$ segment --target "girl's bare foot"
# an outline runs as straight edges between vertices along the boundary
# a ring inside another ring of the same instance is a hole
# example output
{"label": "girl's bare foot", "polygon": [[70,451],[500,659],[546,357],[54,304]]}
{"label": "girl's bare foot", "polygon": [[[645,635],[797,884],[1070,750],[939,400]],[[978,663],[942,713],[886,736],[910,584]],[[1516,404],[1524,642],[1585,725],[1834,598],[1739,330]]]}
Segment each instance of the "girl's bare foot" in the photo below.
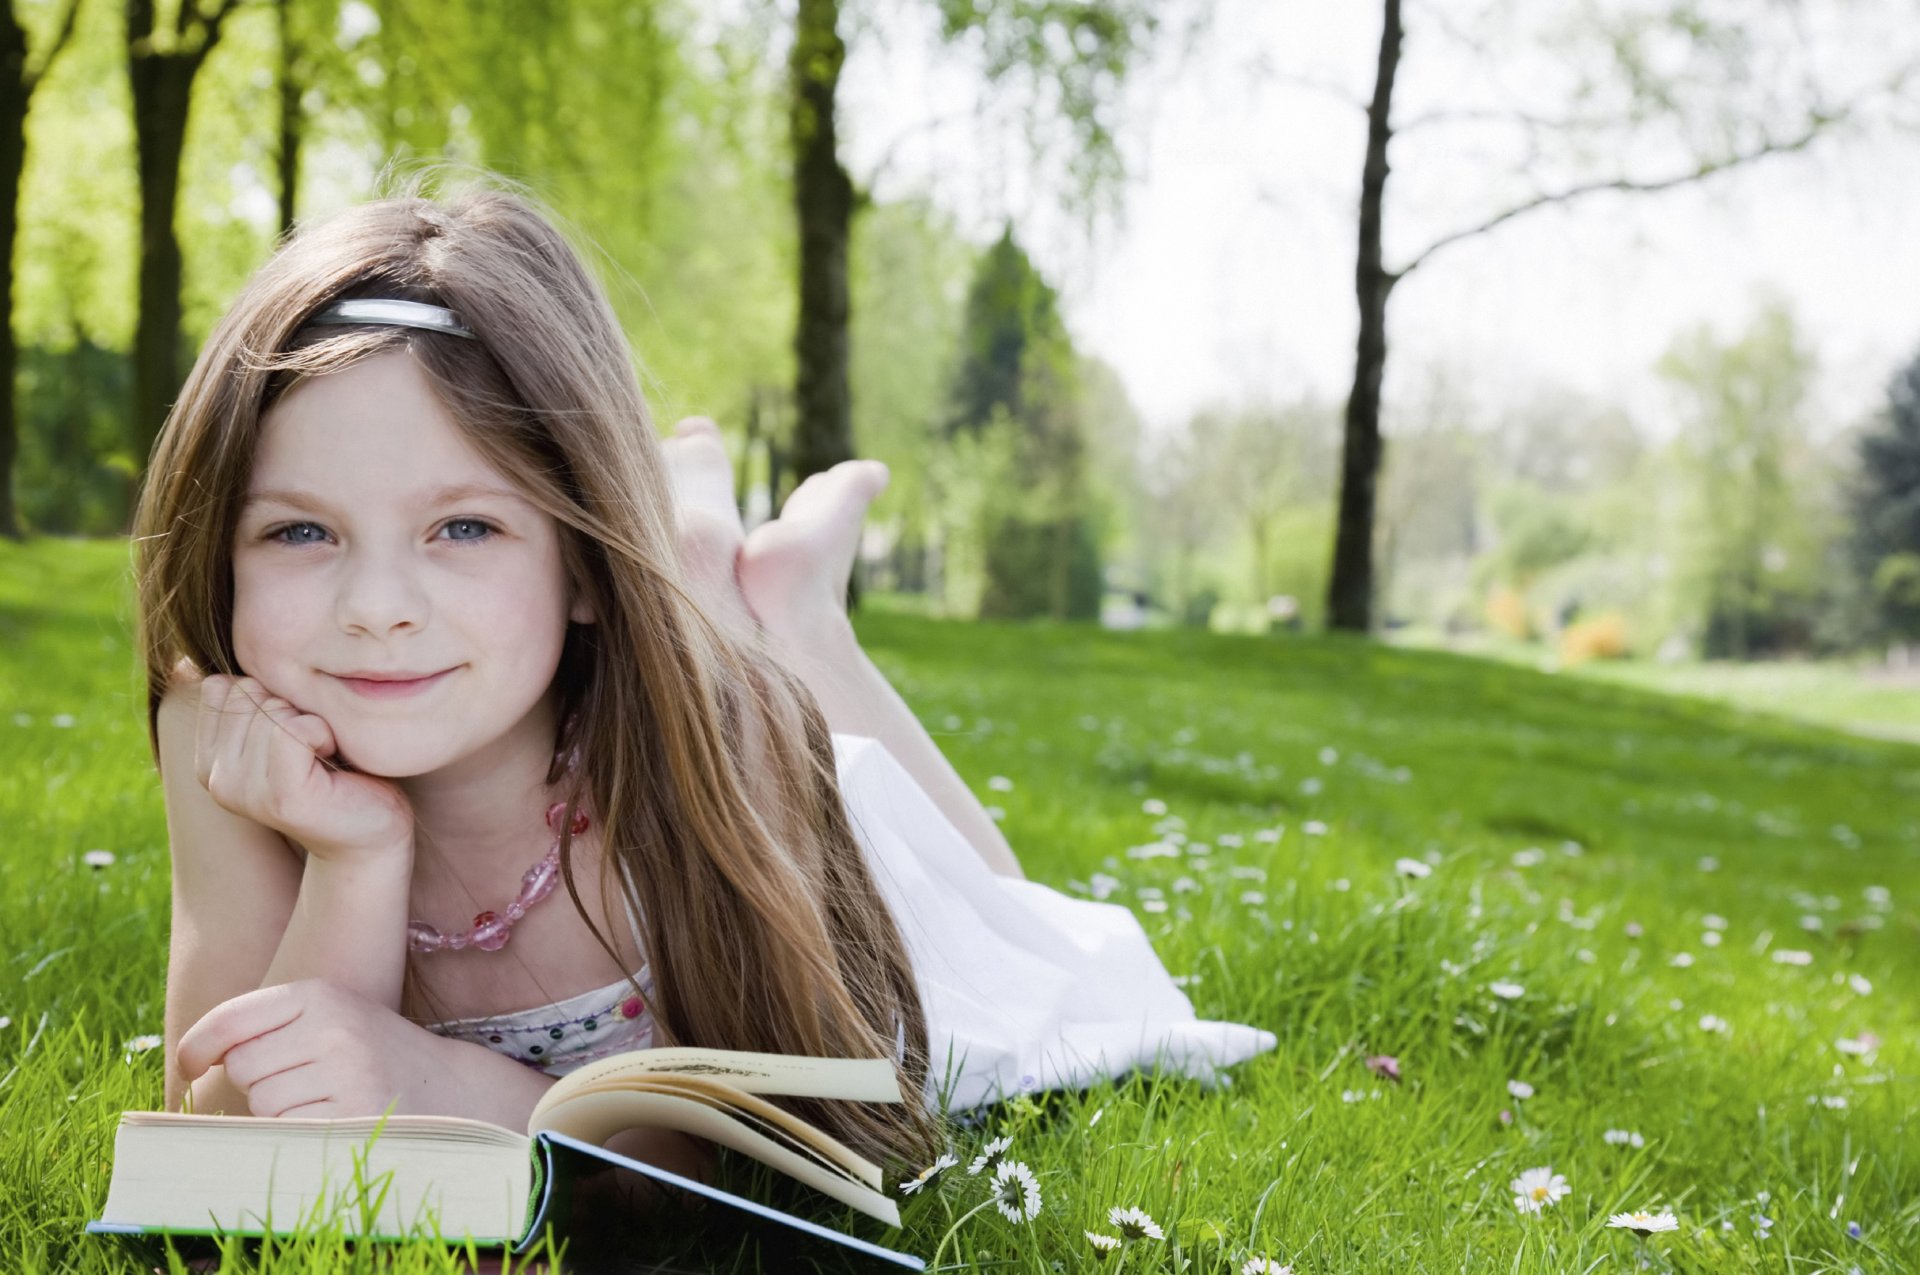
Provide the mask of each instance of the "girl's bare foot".
{"label": "girl's bare foot", "polygon": [[717,426],[710,419],[694,417],[681,420],[662,445],[675,506],[677,541],[687,584],[697,602],[713,622],[742,636],[753,634],[754,621],[743,600],[735,572],[745,534],[735,501],[731,462]]}
{"label": "girl's bare foot", "polygon": [[765,628],[775,633],[845,618],[845,599],[867,509],[889,482],[888,468],[877,460],[852,460],[809,477],[788,497],[778,518],[758,526],[746,536],[738,557],[737,578],[745,604]]}

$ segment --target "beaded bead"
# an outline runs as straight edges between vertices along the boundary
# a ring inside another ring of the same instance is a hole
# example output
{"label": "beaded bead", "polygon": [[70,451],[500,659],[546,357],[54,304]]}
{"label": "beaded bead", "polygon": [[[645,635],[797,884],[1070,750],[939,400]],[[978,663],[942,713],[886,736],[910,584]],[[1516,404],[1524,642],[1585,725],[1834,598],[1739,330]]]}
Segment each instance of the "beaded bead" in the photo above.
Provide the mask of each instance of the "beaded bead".
{"label": "beaded bead", "polygon": [[[469,946],[485,951],[498,951],[506,945],[513,925],[525,916],[528,910],[551,893],[559,876],[560,822],[565,812],[565,803],[553,803],[546,812],[546,821],[555,834],[555,839],[545,856],[523,874],[519,895],[501,912],[486,910],[476,916],[471,929],[462,934],[446,935],[425,922],[410,920],[407,932],[409,950],[420,953],[448,950],[462,950]],[[570,827],[576,837],[587,829],[589,822],[586,812],[576,810]],[[626,1017],[637,1017],[638,1010]]]}

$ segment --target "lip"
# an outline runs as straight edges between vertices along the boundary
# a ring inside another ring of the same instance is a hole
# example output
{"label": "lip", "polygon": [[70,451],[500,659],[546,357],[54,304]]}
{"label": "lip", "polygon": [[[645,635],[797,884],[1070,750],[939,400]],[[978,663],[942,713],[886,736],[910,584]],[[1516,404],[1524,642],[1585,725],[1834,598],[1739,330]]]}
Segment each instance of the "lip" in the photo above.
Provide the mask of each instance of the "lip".
{"label": "lip", "polygon": [[355,674],[334,674],[337,680],[357,694],[367,698],[380,699],[403,698],[424,692],[447,678],[455,669],[449,668],[433,674],[413,675],[360,671]]}

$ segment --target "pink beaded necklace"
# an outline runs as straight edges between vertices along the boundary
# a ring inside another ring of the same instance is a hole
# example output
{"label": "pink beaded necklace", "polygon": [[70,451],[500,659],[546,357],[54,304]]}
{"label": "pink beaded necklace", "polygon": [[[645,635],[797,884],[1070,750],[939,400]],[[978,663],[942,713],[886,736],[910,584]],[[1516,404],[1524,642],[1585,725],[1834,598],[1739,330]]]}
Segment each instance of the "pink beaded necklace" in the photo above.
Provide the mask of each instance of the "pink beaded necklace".
{"label": "pink beaded necklace", "polygon": [[[448,935],[418,919],[410,920],[408,927],[408,946],[415,953],[430,953],[445,950],[461,950],[469,946],[488,952],[500,950],[507,944],[512,926],[532,907],[550,894],[558,877],[562,819],[565,813],[565,803],[555,802],[546,811],[546,823],[553,833],[553,841],[545,856],[523,874],[520,892],[502,913],[488,909],[475,916],[473,926],[463,933]],[[590,823],[586,812],[576,810],[572,822],[572,836],[579,837]]]}

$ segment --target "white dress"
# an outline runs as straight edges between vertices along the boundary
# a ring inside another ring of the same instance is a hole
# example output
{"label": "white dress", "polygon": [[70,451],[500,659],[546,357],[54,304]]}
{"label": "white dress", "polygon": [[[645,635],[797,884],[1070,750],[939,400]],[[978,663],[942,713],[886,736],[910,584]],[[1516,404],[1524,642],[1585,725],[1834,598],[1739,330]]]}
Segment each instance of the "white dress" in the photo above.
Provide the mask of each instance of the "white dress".
{"label": "white dress", "polygon": [[928,1022],[930,1054],[929,1098],[956,1112],[1027,1091],[1084,1087],[1101,1078],[1155,1067],[1209,1081],[1215,1070],[1275,1047],[1274,1034],[1245,1025],[1200,1020],[1157,956],[1134,914],[1120,906],[1069,897],[1043,885],[996,874],[878,740],[836,734],[836,768],[852,826],[909,946]]}

